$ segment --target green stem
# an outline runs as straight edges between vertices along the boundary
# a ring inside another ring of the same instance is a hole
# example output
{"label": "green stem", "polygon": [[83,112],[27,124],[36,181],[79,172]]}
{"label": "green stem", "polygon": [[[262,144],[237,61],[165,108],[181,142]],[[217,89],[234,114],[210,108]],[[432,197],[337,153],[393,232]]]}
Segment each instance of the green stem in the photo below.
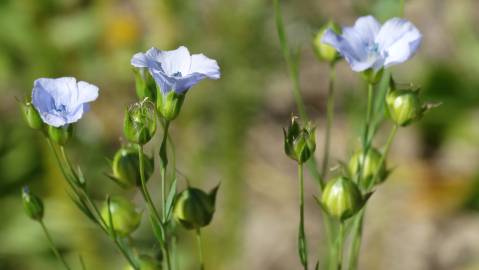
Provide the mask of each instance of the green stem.
{"label": "green stem", "polygon": [[357,215],[354,220],[353,222],[352,233],[352,240],[350,253],[349,264],[349,270],[353,270],[357,269],[359,258],[360,249],[362,240],[363,225],[365,209],[364,207]]}
{"label": "green stem", "polygon": [[61,262],[65,268],[65,269],[69,270],[71,269],[68,265],[66,261],[60,253],[56,247],[47,229],[47,228],[42,220],[39,221],[39,222],[48,241],[51,249],[57,258],[57,259],[61,261]]}
{"label": "green stem", "polygon": [[161,180],[162,202],[162,210],[163,220],[165,223],[166,217],[166,174],[168,162],[167,151],[167,143],[168,133],[170,121],[166,120],[164,127],[164,132],[161,145],[160,148],[161,170]]}
{"label": "green stem", "polygon": [[201,233],[200,229],[196,229],[197,248],[198,250],[200,266],[200,270],[204,270],[205,268],[204,260],[203,257],[202,244]]}
{"label": "green stem", "polygon": [[[154,215],[156,225],[160,226],[161,234],[161,239],[160,243],[162,250],[166,257],[167,269],[171,269],[171,266],[169,252],[166,242],[166,236],[165,229],[162,222],[158,212],[154,204],[146,184],[146,181],[144,173],[144,158],[143,160],[144,153],[143,146],[138,144],[139,152],[139,163],[140,177],[142,189],[142,193],[145,200],[150,213]],[[156,226],[153,223],[152,226]]]}
{"label": "green stem", "polygon": [[309,269],[308,268],[308,255],[307,244],[304,225],[304,186],[303,165],[300,163],[298,163],[298,177],[300,182],[299,189],[300,211],[299,233],[298,234],[298,250],[301,262],[305,270]]}
{"label": "green stem", "polygon": [[323,161],[322,165],[321,178],[324,179],[327,177],[330,149],[330,143],[331,129],[333,121],[334,113],[334,94],[335,72],[335,66],[333,62],[330,68],[329,87],[327,99],[327,122],[325,132],[324,150],[323,155]]}
{"label": "green stem", "polygon": [[399,8],[400,12],[400,17],[404,17],[405,9],[405,0],[400,0],[400,10]]}
{"label": "green stem", "polygon": [[343,249],[345,233],[344,223],[341,220],[339,224],[339,229],[337,241],[337,270],[341,270],[342,269],[343,253]]}
{"label": "green stem", "polygon": [[[352,231],[352,246],[350,252],[349,270],[356,270],[358,265],[359,256],[362,239],[363,225],[364,221],[365,209],[364,207],[357,215],[354,220]],[[375,173],[371,183],[375,183],[378,176],[379,178],[380,169],[383,165],[389,153],[391,146],[396,134],[398,129],[398,125],[394,125],[389,135],[386,143],[384,149],[382,156],[379,163],[378,169]],[[369,192],[374,186],[369,186],[366,191]]]}

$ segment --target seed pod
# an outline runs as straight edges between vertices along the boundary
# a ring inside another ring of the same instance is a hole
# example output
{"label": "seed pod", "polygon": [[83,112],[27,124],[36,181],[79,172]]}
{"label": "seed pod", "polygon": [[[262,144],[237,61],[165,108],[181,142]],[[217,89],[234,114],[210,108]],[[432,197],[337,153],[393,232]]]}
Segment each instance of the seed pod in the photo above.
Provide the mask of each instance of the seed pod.
{"label": "seed pod", "polygon": [[[351,158],[348,168],[349,168],[349,173],[353,176],[359,174],[361,170],[360,181],[360,185],[362,189],[366,189],[371,186],[376,185],[383,182],[387,174],[385,162],[381,162],[382,154],[375,148],[370,148],[365,156],[362,150],[356,152]],[[376,175],[377,176],[376,183],[370,183]]]}
{"label": "seed pod", "polygon": [[37,221],[41,221],[43,219],[44,213],[44,206],[42,200],[34,194],[30,192],[29,187],[25,186],[22,191],[22,196],[23,206],[26,213],[30,218]]}
{"label": "seed pod", "polygon": [[216,186],[211,192],[207,193],[199,189],[190,187],[179,193],[174,205],[173,215],[175,219],[187,229],[199,229],[208,225],[212,220],[215,210],[215,204],[217,191],[220,186]]}
{"label": "seed pod", "polygon": [[321,198],[321,204],[324,209],[333,217],[339,220],[343,221],[355,215],[363,206],[366,200],[363,197],[359,189],[355,183],[345,177],[339,177],[329,181],[326,185]]}
{"label": "seed pod", "polygon": [[29,127],[33,129],[41,129],[43,126],[43,122],[37,110],[36,110],[31,102],[24,102],[20,104],[20,105],[24,118]]}
{"label": "seed pod", "polygon": [[316,147],[315,138],[315,129],[309,123],[305,126],[301,126],[298,122],[298,117],[292,117],[290,126],[289,126],[287,131],[283,129],[284,137],[284,144],[285,152],[291,159],[295,160],[299,163],[303,163],[307,161],[314,153]]}
{"label": "seed pod", "polygon": [[110,229],[114,229],[115,233],[120,236],[124,237],[129,235],[137,229],[140,223],[141,218],[141,214],[137,212],[133,203],[126,199],[122,197],[118,196],[114,196],[107,201],[102,209],[101,214],[102,218]]}
{"label": "seed pod", "polygon": [[[139,168],[139,152],[138,148],[131,146],[127,147],[123,147],[118,150],[115,155],[112,162],[112,173],[108,176],[124,188],[128,188],[136,186],[141,186],[141,180]],[[145,182],[148,181],[154,170],[154,159],[147,156],[148,155],[143,154],[143,158]]]}
{"label": "seed pod", "polygon": [[325,32],[329,29],[333,31],[338,34],[340,34],[341,30],[339,26],[330,20],[329,22],[320,29],[316,35],[313,41],[315,52],[319,60],[326,61],[326,62],[333,63],[340,59],[340,56],[336,49],[332,46],[322,42],[323,37]]}
{"label": "seed pod", "polygon": [[154,135],[156,131],[156,116],[154,106],[150,101],[144,99],[144,101],[131,105],[127,110],[125,114],[124,123],[124,133],[129,142],[137,144],[143,145],[150,141]]}

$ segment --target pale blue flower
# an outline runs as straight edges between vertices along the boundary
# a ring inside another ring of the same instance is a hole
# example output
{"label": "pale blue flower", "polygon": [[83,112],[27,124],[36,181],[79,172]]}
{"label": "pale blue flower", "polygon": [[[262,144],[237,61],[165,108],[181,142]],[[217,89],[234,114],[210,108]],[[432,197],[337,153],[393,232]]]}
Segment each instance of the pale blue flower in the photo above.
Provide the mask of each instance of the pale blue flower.
{"label": "pale blue flower", "polygon": [[75,78],[71,77],[64,77],[55,79],[47,78],[42,78],[35,80],[32,92],[32,103],[39,113],[43,121],[50,126],[59,127],[76,122],[82,117],[83,113],[89,110],[88,103],[97,99],[99,90],[97,86],[81,81],[77,82]]}
{"label": "pale blue flower", "polygon": [[147,68],[161,90],[163,94],[173,91],[181,94],[200,81],[206,78],[215,79],[220,79],[220,70],[216,60],[211,59],[202,54],[195,54],[191,55],[186,47],[180,46],[178,49],[169,51],[162,51],[155,48],[151,48],[145,53],[138,53],[133,56],[130,63],[135,67],[140,68]]}
{"label": "pale blue flower", "polygon": [[404,19],[398,18],[393,18],[387,21],[381,26],[379,22],[372,16],[365,16],[357,19],[353,27],[344,27],[340,36],[331,30],[326,31],[321,41],[335,47],[350,65],[353,70],[358,72],[366,70],[370,68],[376,70],[405,62],[412,57],[421,44],[422,36],[418,29],[410,22]]}

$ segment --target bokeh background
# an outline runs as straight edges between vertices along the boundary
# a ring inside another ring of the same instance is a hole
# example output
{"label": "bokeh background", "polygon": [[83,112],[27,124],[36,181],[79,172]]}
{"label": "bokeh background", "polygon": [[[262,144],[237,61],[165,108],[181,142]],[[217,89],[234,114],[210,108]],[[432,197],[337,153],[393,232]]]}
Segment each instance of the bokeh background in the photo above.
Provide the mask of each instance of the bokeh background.
{"label": "bokeh background", "polygon": [[[107,239],[74,207],[65,192],[66,186],[42,135],[28,128],[22,120],[15,97],[20,98],[30,93],[34,78],[73,76],[100,86],[100,96],[76,130],[76,137],[68,147],[74,161],[82,165],[93,195],[100,203],[107,193],[124,193],[141,205],[141,196],[133,192],[125,193],[102,174],[109,171],[107,160],[121,144],[123,111],[126,106],[135,101],[134,81],[129,62],[132,55],[153,46],[169,50],[185,44],[192,53],[203,53],[219,61],[223,77],[218,81],[205,81],[190,91],[180,116],[174,123],[171,131],[177,150],[177,167],[196,186],[207,189],[221,181],[217,212],[212,225],[204,229],[207,269],[234,269],[283,270],[300,269],[296,251],[297,209],[297,185],[295,165],[283,154],[281,129],[295,110],[291,87],[275,30],[273,5],[271,0],[102,0],[0,0],[0,255],[0,270],[62,269],[52,255],[39,226],[23,214],[19,191],[25,183],[44,198],[46,206],[46,223],[52,232],[54,240],[70,262],[79,270],[78,255],[83,256],[89,269],[123,269],[124,262]],[[368,210],[360,269],[421,270],[479,270],[479,108],[479,2],[475,0],[423,0],[406,2],[406,17],[414,22],[424,35],[423,46],[413,60],[392,69],[398,81],[421,86],[424,99],[444,103],[426,115],[420,123],[400,130],[388,164],[395,169],[389,180],[379,188],[371,200]],[[399,14],[399,0],[305,0],[282,2],[285,22],[291,45],[301,48],[301,85],[308,111],[318,127],[318,146],[322,146],[328,66],[316,60],[311,44],[313,34],[329,19],[350,26],[358,15],[373,14],[383,21]],[[338,65],[335,126],[332,140],[334,161],[346,160],[358,145],[358,136],[365,105],[365,90],[360,78],[343,62]],[[321,229],[320,212],[312,196],[318,192],[312,179],[307,178],[307,227],[311,254],[315,259],[325,242]],[[179,237],[182,269],[195,269],[196,255],[193,233],[181,230]],[[145,221],[133,240],[140,250],[151,246],[155,241]],[[388,127],[386,123],[375,144],[383,145]],[[157,174],[151,182],[153,193],[159,193]],[[148,151],[157,152],[159,143],[151,143]]]}

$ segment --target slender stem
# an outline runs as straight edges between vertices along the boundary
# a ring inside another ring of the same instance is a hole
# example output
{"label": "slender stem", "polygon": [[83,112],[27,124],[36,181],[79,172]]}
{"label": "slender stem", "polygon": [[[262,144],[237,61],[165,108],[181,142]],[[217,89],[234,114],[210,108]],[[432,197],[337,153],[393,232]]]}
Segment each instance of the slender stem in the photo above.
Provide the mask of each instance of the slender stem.
{"label": "slender stem", "polygon": [[138,145],[139,152],[138,150],[139,166],[140,176],[142,192],[144,196],[145,200],[150,211],[154,216],[157,222],[161,223],[161,219],[152,200],[147,187],[146,185],[146,181],[144,173],[144,157],[143,159],[144,153],[143,147],[142,145]]}
{"label": "slender stem", "polygon": [[371,124],[371,121],[373,109],[373,101],[374,99],[373,84],[369,83],[368,86],[368,97],[367,108],[366,117],[365,130],[363,136],[363,146],[367,146],[368,144],[369,133]]}
{"label": "slender stem", "polygon": [[400,10],[399,8],[400,12],[400,17],[404,17],[405,9],[405,0],[400,0]]}
{"label": "slender stem", "polygon": [[57,259],[61,261],[61,262],[65,268],[65,269],[69,270],[71,269],[67,263],[56,247],[49,233],[47,228],[42,220],[39,221],[39,222],[48,241],[51,249],[57,258]]}
{"label": "slender stem", "polygon": [[81,267],[82,270],[86,270],[87,268],[82,256],[80,254],[79,259]]}
{"label": "slender stem", "polygon": [[[363,225],[365,212],[365,207],[357,215],[354,220],[352,231],[352,246],[350,252],[349,270],[356,270],[358,265],[360,249],[362,240]],[[398,125],[394,125],[388,137],[387,141],[385,145],[384,150],[379,163],[378,169],[375,173],[371,183],[374,183],[379,175],[380,171],[388,155],[393,141],[398,129]],[[366,188],[368,193],[371,190],[373,186],[372,185]]]}
{"label": "slender stem", "polygon": [[304,184],[303,167],[302,163],[298,163],[298,177],[300,182],[299,189],[300,211],[299,233],[298,234],[298,250],[301,262],[305,270],[309,269],[308,268],[308,254],[307,243],[305,234],[304,221]]}
{"label": "slender stem", "polygon": [[363,224],[365,211],[364,207],[357,215],[354,220],[352,230],[352,240],[350,253],[349,264],[349,270],[356,270],[358,265],[360,249],[362,240]]}
{"label": "slender stem", "polygon": [[[150,212],[153,216],[155,220],[154,222],[160,227],[161,233],[161,239],[160,243],[162,250],[165,255],[168,269],[171,269],[170,257],[166,241],[165,229],[158,212],[154,204],[146,184],[146,181],[144,173],[144,150],[142,145],[138,145],[139,151],[139,163],[140,177],[142,189],[142,193]],[[154,224],[151,225],[155,226]]]}
{"label": "slender stem", "polygon": [[167,152],[167,142],[169,127],[170,121],[166,120],[164,127],[164,132],[162,142],[160,148],[161,170],[161,180],[162,202],[162,209],[163,221],[167,220],[166,219],[166,186],[166,174],[168,161]]}
{"label": "slender stem", "polygon": [[196,229],[196,233],[197,245],[199,257],[200,266],[200,270],[204,270],[205,268],[204,260],[203,257],[202,244],[201,233],[200,229]]}
{"label": "slender stem", "polygon": [[341,270],[342,269],[343,253],[343,248],[345,233],[344,223],[341,220],[339,224],[339,229],[337,241],[337,265],[337,270]]}
{"label": "slender stem", "polygon": [[326,178],[328,172],[328,168],[330,149],[330,143],[331,129],[333,121],[334,113],[334,94],[335,72],[335,66],[333,62],[330,68],[329,87],[327,99],[327,122],[325,132],[324,150],[323,155],[323,160],[321,174],[321,178],[324,179]]}

